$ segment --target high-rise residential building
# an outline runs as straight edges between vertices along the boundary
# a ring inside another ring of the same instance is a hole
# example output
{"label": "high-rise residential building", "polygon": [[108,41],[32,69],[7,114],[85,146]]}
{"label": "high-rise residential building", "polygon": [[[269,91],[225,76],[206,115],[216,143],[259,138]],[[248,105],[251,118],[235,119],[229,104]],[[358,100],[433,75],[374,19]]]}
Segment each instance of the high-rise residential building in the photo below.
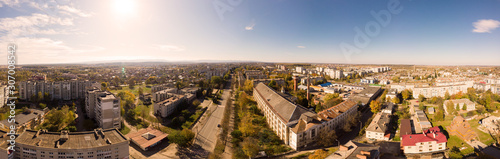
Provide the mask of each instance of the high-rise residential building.
{"label": "high-rise residential building", "polygon": [[121,117],[120,98],[119,98],[115,96],[111,93],[107,91],[103,91],[98,93],[97,94],[96,102],[94,110],[95,118],[100,128],[106,129],[111,128],[120,128],[121,126]]}
{"label": "high-rise residential building", "polygon": [[59,81],[55,82],[39,81],[24,81],[19,83],[19,98],[22,100],[32,100],[32,98],[37,96],[40,92],[42,95],[49,94],[51,100],[71,100],[80,99],[84,98],[87,90],[93,87],[101,88],[100,84],[96,82],[87,81],[79,80],[72,80],[70,81]]}
{"label": "high-rise residential building", "polygon": [[94,87],[86,92],[85,99],[85,103],[86,115],[90,118],[94,118],[95,116],[95,111],[94,113],[96,103],[97,95],[100,91],[98,88]]}

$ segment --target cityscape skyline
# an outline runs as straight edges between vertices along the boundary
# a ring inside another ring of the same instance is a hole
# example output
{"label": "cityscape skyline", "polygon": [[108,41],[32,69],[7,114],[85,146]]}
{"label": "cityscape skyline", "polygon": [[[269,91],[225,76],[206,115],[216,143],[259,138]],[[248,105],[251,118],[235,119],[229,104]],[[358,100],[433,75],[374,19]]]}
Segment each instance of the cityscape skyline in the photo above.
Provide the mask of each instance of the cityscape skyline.
{"label": "cityscape skyline", "polygon": [[[118,1],[66,1],[44,2],[13,1],[1,0],[0,5],[0,44],[5,47],[9,43],[15,43],[18,47],[17,55],[18,64],[45,64],[123,61],[252,61],[256,62],[370,64],[460,65],[498,65],[500,57],[500,32],[498,28],[500,24],[500,1],[494,0],[478,3],[470,1],[368,1],[356,1],[349,3],[342,1],[205,1],[201,2],[181,1],[154,1],[147,3],[132,0]],[[0,52],[1,57],[7,57],[6,49]]]}

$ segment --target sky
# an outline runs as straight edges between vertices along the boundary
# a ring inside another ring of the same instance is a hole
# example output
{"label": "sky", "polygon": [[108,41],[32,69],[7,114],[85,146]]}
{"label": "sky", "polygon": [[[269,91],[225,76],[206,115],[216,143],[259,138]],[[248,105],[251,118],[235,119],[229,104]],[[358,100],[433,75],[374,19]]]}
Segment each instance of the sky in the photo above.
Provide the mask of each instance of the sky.
{"label": "sky", "polygon": [[106,61],[182,61],[215,60],[281,62],[372,64],[464,65],[500,65],[500,0],[442,0],[438,1],[426,0],[255,0],[130,0],[83,0],[79,1],[61,0],[0,0],[0,49],[0,58],[7,58],[7,44],[12,43],[17,45],[16,56],[18,64],[82,63]]}

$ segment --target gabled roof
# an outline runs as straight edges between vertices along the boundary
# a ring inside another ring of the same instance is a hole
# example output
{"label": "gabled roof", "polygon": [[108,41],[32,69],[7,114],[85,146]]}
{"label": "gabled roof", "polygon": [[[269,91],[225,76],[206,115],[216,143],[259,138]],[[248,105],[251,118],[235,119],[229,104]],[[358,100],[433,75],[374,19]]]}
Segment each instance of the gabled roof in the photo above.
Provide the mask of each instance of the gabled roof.
{"label": "gabled roof", "polygon": [[310,113],[311,117],[315,115],[315,113],[310,111],[302,106],[293,103],[283,97],[271,88],[266,85],[262,83],[259,83],[255,88],[255,90],[261,97],[271,108],[284,122],[288,123],[292,121],[298,120],[302,114],[306,113]]}
{"label": "gabled roof", "polygon": [[318,113],[319,118],[322,120],[328,121],[335,118],[343,113],[347,111],[351,108],[357,104],[357,103],[352,100],[349,99],[337,105],[322,111]]}
{"label": "gabled roof", "polygon": [[434,127],[424,131],[424,133],[420,134],[403,135],[402,138],[401,145],[404,146],[416,146],[416,143],[427,142],[435,141],[438,143],[448,142],[446,136],[442,133],[438,127]]}

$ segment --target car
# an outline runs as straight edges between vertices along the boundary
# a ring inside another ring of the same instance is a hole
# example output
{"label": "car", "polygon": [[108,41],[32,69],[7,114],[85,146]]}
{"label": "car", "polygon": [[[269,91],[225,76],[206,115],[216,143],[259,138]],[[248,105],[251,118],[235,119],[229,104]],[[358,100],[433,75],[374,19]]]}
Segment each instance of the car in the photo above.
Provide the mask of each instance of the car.
{"label": "car", "polygon": [[220,128],[222,126],[219,124],[216,126]]}

